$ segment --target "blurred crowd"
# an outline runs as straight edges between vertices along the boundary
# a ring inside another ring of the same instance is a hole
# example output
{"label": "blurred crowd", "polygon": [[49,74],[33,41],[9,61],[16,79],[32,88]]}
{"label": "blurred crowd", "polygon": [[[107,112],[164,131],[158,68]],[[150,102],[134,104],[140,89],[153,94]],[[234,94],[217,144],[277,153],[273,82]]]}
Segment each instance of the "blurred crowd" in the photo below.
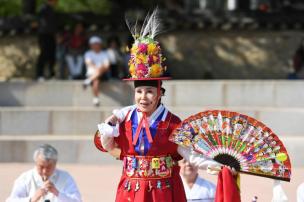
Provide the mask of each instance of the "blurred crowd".
{"label": "blurred crowd", "polygon": [[[118,36],[109,36],[106,40],[97,34],[87,34],[85,24],[78,22],[70,29],[58,30],[58,21],[59,19],[54,9],[57,3],[57,0],[48,0],[39,8],[38,17],[38,22],[37,26],[38,34],[38,43],[40,51],[37,61],[36,70],[36,79],[43,82],[45,78],[52,79],[56,78],[73,80],[78,79],[84,79],[83,86],[85,88],[91,85],[93,96],[93,104],[98,107],[100,103],[99,97],[100,91],[99,92],[100,80],[113,78],[118,79],[125,77],[127,73],[129,56],[128,51],[133,41],[133,37],[126,38],[126,45],[122,46]],[[46,67],[48,67],[48,71],[44,71]]]}
{"label": "blurred crowd", "polygon": [[[36,78],[38,81],[42,81],[46,78],[50,78],[71,79],[69,80],[90,78],[90,83],[88,80],[84,83],[94,85],[93,80],[100,77],[104,79],[115,78],[123,78],[127,73],[128,52],[125,48],[130,44],[132,44],[132,37],[128,38],[124,46],[121,45],[121,42],[118,36],[110,36],[106,39],[102,38],[96,34],[87,33],[85,25],[77,21],[71,29],[65,29],[62,31],[58,29],[58,21],[60,20],[55,11],[55,8],[58,2],[57,0],[48,0],[39,8],[38,15],[38,21],[37,25],[38,35],[38,42],[40,53],[37,59],[36,74]],[[94,69],[104,69],[96,75]],[[44,71],[46,67],[48,67],[48,71]]]}
{"label": "blurred crowd", "polygon": [[[84,24],[79,22],[75,24],[71,30],[66,30],[56,33],[54,45],[49,45],[51,40],[47,38],[43,38],[41,43],[46,43],[41,45],[40,46],[40,52],[48,52],[49,57],[41,54],[40,55],[37,62],[37,72],[36,76],[38,81],[43,81],[47,78],[50,78],[74,80],[84,79],[90,74],[88,64],[85,59],[87,57],[94,57],[95,60],[108,61],[109,63],[109,67],[102,76],[102,79],[106,80],[111,79],[119,79],[125,77],[128,73],[128,62],[129,56],[128,51],[133,40],[131,36],[125,39],[123,44],[118,36],[113,35],[106,38],[99,35],[89,35],[86,31]],[[48,66],[48,72],[44,71],[46,66]],[[101,54],[94,55],[93,52]],[[51,47],[55,46],[55,48]]]}
{"label": "blurred crowd", "polygon": [[[95,106],[99,106],[99,88],[101,80],[120,79],[127,77],[128,72],[129,50],[133,42],[133,37],[127,37],[123,46],[119,37],[112,35],[105,39],[97,34],[89,36],[86,31],[85,26],[81,23],[76,23],[71,31],[62,31],[55,34],[55,40],[50,36],[41,33],[38,39],[40,50],[40,54],[37,61],[36,74],[37,81],[43,81],[46,79],[77,80],[84,80],[83,85],[84,89],[91,85],[93,93],[93,103]],[[44,68],[48,66],[48,72]]]}

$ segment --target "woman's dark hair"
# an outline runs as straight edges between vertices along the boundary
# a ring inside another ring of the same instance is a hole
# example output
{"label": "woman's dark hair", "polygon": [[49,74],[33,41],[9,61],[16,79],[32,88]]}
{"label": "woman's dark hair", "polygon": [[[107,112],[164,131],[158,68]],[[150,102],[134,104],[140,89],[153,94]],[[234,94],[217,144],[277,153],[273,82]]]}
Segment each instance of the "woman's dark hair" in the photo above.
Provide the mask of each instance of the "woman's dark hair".
{"label": "woman's dark hair", "polygon": [[164,96],[165,96],[166,89],[162,87],[161,87],[160,91],[161,89],[161,95]]}

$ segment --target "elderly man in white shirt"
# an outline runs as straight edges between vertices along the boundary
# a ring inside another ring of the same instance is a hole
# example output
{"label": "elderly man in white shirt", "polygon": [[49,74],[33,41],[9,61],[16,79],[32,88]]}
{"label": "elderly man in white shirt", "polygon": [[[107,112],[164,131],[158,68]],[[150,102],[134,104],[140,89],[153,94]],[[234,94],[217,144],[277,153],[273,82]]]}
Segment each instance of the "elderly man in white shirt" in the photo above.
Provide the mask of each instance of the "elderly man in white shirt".
{"label": "elderly man in white shirt", "polygon": [[81,196],[78,189],[76,184],[72,177],[66,171],[60,170],[56,168],[58,153],[56,149],[50,145],[45,144],[38,147],[35,151],[33,156],[35,163],[35,168],[32,169],[23,173],[15,180],[13,188],[9,198],[7,198],[6,202],[81,202]]}
{"label": "elderly man in white shirt", "polygon": [[191,164],[187,161],[184,159],[179,162],[180,168],[180,174],[182,178],[183,183],[186,196],[188,202],[213,202],[215,198],[214,199],[215,196],[216,188],[214,184],[206,180],[205,180],[198,175],[198,167]]}

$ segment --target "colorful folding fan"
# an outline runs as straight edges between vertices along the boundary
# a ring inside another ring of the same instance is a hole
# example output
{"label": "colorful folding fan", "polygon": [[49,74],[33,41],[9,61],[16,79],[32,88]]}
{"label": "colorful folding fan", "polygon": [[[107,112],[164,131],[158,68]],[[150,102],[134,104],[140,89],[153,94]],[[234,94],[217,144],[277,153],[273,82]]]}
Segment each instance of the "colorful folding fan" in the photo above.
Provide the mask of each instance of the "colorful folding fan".
{"label": "colorful folding fan", "polygon": [[272,130],[257,120],[248,116],[235,112],[216,110],[208,110],[191,116],[185,120],[174,130],[169,139],[176,144],[186,147],[191,147],[197,152],[215,160],[219,163],[233,167],[239,172],[249,174],[261,176],[286,181],[290,181],[291,171],[291,165],[289,156],[283,144]]}

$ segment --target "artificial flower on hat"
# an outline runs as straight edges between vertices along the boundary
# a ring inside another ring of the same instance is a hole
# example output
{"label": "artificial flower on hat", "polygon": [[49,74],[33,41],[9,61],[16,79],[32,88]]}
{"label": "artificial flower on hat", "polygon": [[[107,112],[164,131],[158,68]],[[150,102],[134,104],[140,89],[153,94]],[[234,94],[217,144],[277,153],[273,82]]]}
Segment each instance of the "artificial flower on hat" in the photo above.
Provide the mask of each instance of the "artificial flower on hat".
{"label": "artificial flower on hat", "polygon": [[136,25],[132,27],[127,20],[127,24],[131,32],[134,39],[134,42],[130,51],[129,70],[131,78],[125,80],[155,79],[169,79],[166,77],[162,77],[166,69],[164,62],[165,59],[162,54],[161,48],[159,44],[155,39],[156,35],[160,32],[160,21],[158,17],[158,9],[155,9],[151,15],[146,17],[143,25],[139,33],[138,33],[136,29]]}

